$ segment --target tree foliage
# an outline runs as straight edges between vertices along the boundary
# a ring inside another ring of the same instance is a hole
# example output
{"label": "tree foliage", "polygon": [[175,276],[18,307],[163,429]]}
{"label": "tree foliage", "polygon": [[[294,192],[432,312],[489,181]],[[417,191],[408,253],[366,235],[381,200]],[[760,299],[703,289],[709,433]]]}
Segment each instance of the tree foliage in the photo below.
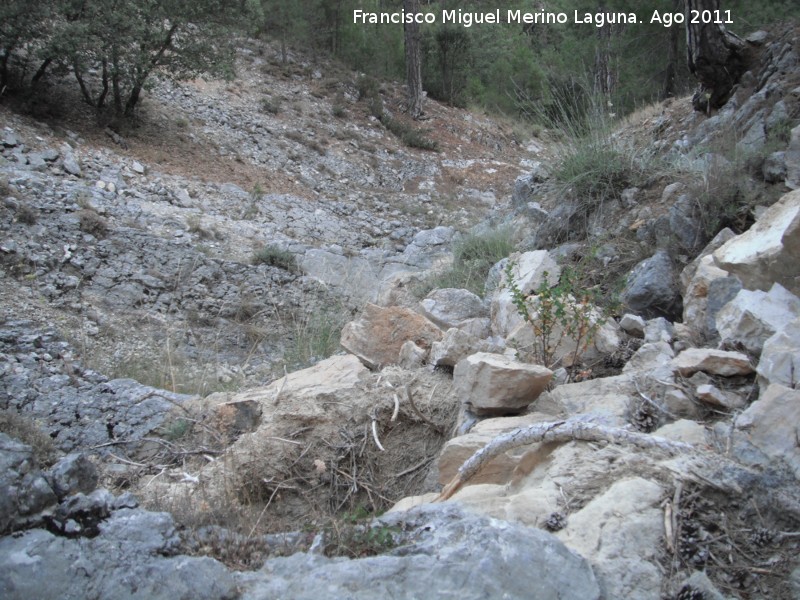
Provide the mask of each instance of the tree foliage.
{"label": "tree foliage", "polygon": [[33,73],[29,83],[35,86],[47,72],[73,75],[85,101],[100,111],[112,105],[115,115],[132,116],[147,81],[154,73],[162,73],[177,79],[193,77],[204,72],[220,75],[232,72],[233,59],[232,26],[245,7],[241,1],[227,0],[139,0],[135,2],[124,0],[34,0],[30,3],[13,0],[2,9],[3,85],[10,85],[12,69],[17,73],[16,85],[25,84],[28,73]]}

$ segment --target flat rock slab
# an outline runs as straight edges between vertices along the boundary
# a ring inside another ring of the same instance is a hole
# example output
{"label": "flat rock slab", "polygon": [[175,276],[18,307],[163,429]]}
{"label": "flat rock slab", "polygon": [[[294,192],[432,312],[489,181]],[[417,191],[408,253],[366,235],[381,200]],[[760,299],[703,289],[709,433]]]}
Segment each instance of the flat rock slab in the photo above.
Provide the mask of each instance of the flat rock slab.
{"label": "flat rock slab", "polygon": [[714,375],[728,376],[747,375],[755,371],[748,357],[743,353],[704,348],[691,348],[682,352],[675,358],[671,362],[672,369],[685,377],[689,377],[699,371]]}
{"label": "flat rock slab", "polygon": [[388,365],[398,364],[401,348],[405,342],[411,341],[421,348],[429,350],[432,344],[442,338],[442,332],[439,328],[424,317],[407,308],[399,307],[384,308],[373,304],[367,304],[361,318],[347,324],[342,331],[341,344],[347,351],[355,355],[369,368],[378,369]]}
{"label": "flat rock slab", "polygon": [[480,352],[459,361],[454,370],[454,387],[464,401],[476,415],[496,415],[511,414],[519,412],[537,399],[546,388],[553,376],[553,372],[544,367],[520,362],[502,355]]}

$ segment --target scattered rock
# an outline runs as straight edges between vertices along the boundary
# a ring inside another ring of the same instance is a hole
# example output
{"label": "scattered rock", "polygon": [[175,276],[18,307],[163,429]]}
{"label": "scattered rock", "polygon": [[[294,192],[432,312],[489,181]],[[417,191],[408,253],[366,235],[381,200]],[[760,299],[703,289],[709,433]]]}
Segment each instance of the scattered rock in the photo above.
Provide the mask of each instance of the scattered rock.
{"label": "scattered rock", "polygon": [[762,393],[772,384],[779,384],[791,388],[797,389],[800,384],[800,317],[785,325],[782,331],[778,331],[765,341],[763,347],[757,369],[759,384]]}
{"label": "scattered rock", "polygon": [[[751,404],[735,421],[735,444],[750,445],[762,452],[766,463],[770,458],[777,457],[786,462],[793,471],[796,477],[800,478],[800,448],[797,443],[797,425],[800,421],[800,390],[792,389],[779,384],[774,384],[769,386],[759,399]],[[749,453],[741,449],[737,453],[743,462],[749,462]]]}
{"label": "scattered rock", "polygon": [[627,313],[619,320],[619,325],[621,329],[630,335],[641,338],[644,338],[645,326],[645,321],[642,317],[628,313]]}
{"label": "scattered rock", "polygon": [[536,400],[541,393],[545,390],[553,375],[552,371],[544,367],[522,363],[501,355],[486,353],[477,353],[460,361],[455,367],[453,376],[454,386],[465,404],[477,415],[497,415],[518,413]]}
{"label": "scattered rock", "polygon": [[698,372],[702,372],[714,375],[729,376],[746,375],[755,372],[748,357],[743,353],[704,348],[691,348],[682,352],[671,361],[672,369],[685,377],[689,377]]}
{"label": "scattered rock", "polygon": [[745,400],[737,394],[721,390],[715,386],[710,384],[704,384],[697,387],[695,392],[698,399],[708,404],[721,407],[727,410],[734,410],[742,408],[746,405]]}
{"label": "scattered rock", "polygon": [[427,297],[420,302],[422,313],[431,321],[445,330],[455,327],[459,327],[465,320],[488,316],[488,312],[480,298],[468,290],[460,289],[445,288],[432,291]]}

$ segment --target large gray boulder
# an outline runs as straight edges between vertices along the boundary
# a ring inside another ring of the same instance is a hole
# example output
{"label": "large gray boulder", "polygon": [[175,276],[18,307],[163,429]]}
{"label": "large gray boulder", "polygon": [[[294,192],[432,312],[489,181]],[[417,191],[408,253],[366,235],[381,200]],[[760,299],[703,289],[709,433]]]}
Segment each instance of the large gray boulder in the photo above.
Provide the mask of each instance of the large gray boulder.
{"label": "large gray boulder", "polygon": [[677,283],[677,278],[671,259],[665,250],[659,250],[656,254],[635,266],[628,278],[627,284],[622,293],[622,300],[633,312],[647,318],[652,318],[661,316],[673,321],[677,320],[682,311],[682,302]]}
{"label": "large gray boulder", "polygon": [[87,598],[102,600],[172,600],[183,598],[216,600],[231,599],[237,596],[234,577],[221,563],[209,558],[175,556],[181,544],[172,519],[167,513],[152,513],[140,510],[123,509],[115,512],[99,526],[100,533],[96,537],[74,539],[58,536],[41,529],[29,530],[19,535],[0,538],[0,596],[6,600],[57,600]]}
{"label": "large gray boulder", "polygon": [[346,598],[350,600],[389,598],[401,600],[458,598],[462,600],[484,600],[488,598],[535,598],[539,600],[599,600],[600,589],[589,564],[552,535],[541,530],[466,513],[455,504],[425,506],[403,513],[389,513],[374,526],[402,532],[400,545],[386,554],[354,560],[299,553],[289,557],[270,560],[259,572],[240,576],[244,588],[241,600],[262,600],[266,598],[291,598],[295,600],[316,600],[320,598]]}

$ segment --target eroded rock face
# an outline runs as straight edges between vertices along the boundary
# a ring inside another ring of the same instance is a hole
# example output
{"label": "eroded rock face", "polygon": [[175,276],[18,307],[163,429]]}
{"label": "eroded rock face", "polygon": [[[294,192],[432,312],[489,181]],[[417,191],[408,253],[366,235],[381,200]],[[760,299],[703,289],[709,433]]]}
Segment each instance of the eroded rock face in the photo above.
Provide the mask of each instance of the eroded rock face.
{"label": "eroded rock face", "polygon": [[411,341],[421,348],[430,349],[431,345],[442,338],[442,331],[424,317],[408,309],[400,307],[383,308],[372,304],[367,304],[360,318],[347,324],[342,331],[341,344],[348,351],[357,356],[370,369],[379,369],[387,365],[398,364],[401,348],[406,341]]}
{"label": "eroded rock face", "polygon": [[391,513],[381,518],[376,527],[396,527],[410,542],[384,555],[355,560],[335,559],[301,553],[289,557],[270,560],[260,572],[242,577],[245,589],[241,599],[285,598],[316,600],[321,597],[362,599],[387,598],[407,599],[456,597],[467,600],[483,600],[487,598],[528,598],[534,589],[537,600],[599,600],[602,594],[589,564],[548,532],[466,513],[454,505],[436,505],[413,509],[406,513]]}
{"label": "eroded rock face", "polygon": [[553,375],[552,371],[544,367],[523,363],[501,355],[486,353],[477,353],[460,361],[456,366],[454,372],[454,386],[464,401],[476,415],[497,415],[517,413],[532,403],[545,390]]}

